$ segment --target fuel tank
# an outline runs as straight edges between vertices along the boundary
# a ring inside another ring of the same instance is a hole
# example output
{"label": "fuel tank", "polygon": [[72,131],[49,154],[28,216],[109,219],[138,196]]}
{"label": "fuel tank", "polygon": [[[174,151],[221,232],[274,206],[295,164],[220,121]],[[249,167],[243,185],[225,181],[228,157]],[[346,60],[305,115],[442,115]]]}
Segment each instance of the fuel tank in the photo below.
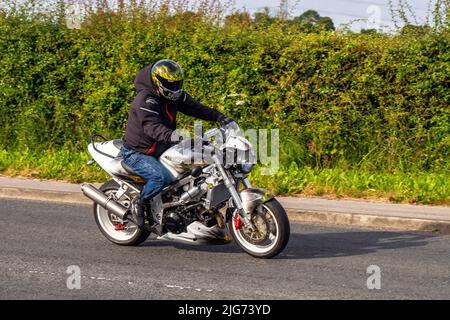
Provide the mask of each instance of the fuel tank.
{"label": "fuel tank", "polygon": [[191,140],[187,140],[173,146],[167,150],[160,156],[159,160],[162,165],[167,168],[174,178],[175,179],[180,178],[182,174],[193,169],[196,166],[203,166],[207,165],[207,161],[204,160],[204,156],[200,150],[192,150],[191,144]]}

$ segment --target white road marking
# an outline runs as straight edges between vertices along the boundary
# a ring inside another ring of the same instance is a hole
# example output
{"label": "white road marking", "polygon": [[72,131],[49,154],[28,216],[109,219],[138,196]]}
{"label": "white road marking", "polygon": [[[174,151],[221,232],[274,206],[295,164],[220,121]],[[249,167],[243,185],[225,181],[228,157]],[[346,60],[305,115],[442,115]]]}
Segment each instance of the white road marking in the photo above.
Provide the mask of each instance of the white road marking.
{"label": "white road marking", "polygon": [[213,290],[211,289],[209,289],[195,288],[188,286],[172,285],[166,284],[164,285],[168,288],[173,288],[182,290],[187,289],[189,290],[190,289],[200,292],[203,291],[209,292],[213,292]]}
{"label": "white road marking", "polygon": [[[42,275],[57,276],[61,276],[66,277],[66,274],[62,272],[60,273],[50,272],[35,270],[21,270],[17,271],[12,269],[13,268],[8,268],[8,271],[35,274]],[[165,288],[170,288],[182,290],[194,290],[198,292],[213,292],[213,289],[197,288],[196,288],[189,286],[172,285],[168,284],[164,284]],[[82,278],[87,279],[102,281],[116,282],[120,282],[122,281],[118,280],[101,276],[92,276],[82,275]],[[132,281],[127,281],[127,285],[132,285],[136,283]]]}

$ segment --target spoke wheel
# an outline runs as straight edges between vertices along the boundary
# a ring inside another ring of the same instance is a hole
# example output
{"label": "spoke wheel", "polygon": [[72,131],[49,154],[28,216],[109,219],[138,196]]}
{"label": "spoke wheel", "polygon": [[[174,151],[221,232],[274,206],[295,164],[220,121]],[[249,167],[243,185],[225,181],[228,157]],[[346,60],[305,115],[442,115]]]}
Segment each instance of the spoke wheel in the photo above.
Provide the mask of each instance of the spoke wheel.
{"label": "spoke wheel", "polygon": [[283,251],[289,239],[290,228],[287,216],[281,205],[274,198],[264,204],[252,213],[251,218],[255,228],[253,230],[249,227],[245,226],[242,221],[239,221],[240,218],[234,216],[229,222],[230,232],[233,238],[242,249],[253,256],[261,258],[271,258]]}

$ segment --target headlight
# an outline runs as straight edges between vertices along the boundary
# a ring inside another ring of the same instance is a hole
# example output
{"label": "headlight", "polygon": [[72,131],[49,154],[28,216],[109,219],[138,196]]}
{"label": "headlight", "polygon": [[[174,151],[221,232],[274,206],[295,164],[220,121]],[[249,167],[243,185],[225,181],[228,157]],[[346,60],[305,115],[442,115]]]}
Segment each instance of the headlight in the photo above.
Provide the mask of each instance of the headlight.
{"label": "headlight", "polygon": [[246,174],[250,173],[250,172],[252,169],[254,165],[255,164],[238,164],[237,167],[239,171]]}

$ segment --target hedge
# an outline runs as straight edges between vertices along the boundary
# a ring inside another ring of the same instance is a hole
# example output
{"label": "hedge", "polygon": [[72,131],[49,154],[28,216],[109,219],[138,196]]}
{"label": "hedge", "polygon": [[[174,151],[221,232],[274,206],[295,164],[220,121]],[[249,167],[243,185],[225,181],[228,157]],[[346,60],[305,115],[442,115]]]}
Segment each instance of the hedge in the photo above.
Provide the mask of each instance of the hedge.
{"label": "hedge", "polygon": [[[63,21],[42,15],[31,16],[22,12],[0,12],[0,149],[8,151],[29,150],[34,152],[62,149],[77,152],[84,152],[90,133],[95,130],[111,137],[120,137],[123,133],[129,108],[135,93],[133,83],[134,77],[140,68],[162,58],[170,58],[179,62],[185,70],[186,89],[200,101],[233,117],[245,128],[280,128],[283,164],[323,168],[362,169],[367,171],[402,172],[419,171],[450,172],[450,35],[448,29],[417,34],[362,34],[334,31],[303,32],[281,20],[268,24],[242,19],[229,19],[220,24],[203,11],[170,13],[162,9],[152,13],[99,11],[90,13],[79,29],[68,29]],[[192,122],[183,116],[180,125],[188,127]]]}

